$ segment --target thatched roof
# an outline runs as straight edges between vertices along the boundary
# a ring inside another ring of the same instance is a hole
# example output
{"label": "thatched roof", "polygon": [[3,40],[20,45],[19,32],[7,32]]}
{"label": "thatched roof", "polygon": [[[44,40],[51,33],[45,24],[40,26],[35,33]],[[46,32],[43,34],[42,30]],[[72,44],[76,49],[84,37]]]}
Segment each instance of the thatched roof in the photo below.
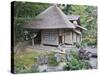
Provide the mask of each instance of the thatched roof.
{"label": "thatched roof", "polygon": [[38,29],[54,29],[67,28],[71,28],[71,29],[75,28],[75,25],[70,22],[67,17],[61,10],[61,9],[56,6],[56,5],[52,5],[54,6],[51,6],[41,13],[35,18],[37,19],[29,22],[25,25],[24,24],[24,28]]}
{"label": "thatched roof", "polygon": [[69,21],[70,20],[77,20],[81,17],[78,15],[66,15]]}

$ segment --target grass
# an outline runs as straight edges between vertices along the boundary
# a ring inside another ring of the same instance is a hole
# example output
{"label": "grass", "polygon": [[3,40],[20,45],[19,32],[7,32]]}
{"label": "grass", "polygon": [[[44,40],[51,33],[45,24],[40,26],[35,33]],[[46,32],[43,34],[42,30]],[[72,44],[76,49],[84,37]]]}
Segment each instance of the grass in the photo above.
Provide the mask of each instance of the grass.
{"label": "grass", "polygon": [[26,73],[23,71],[28,70],[32,67],[33,64],[38,63],[36,61],[36,57],[37,57],[42,54],[47,53],[45,52],[46,51],[42,52],[36,50],[32,50],[34,51],[30,51],[20,52],[14,55],[14,62],[16,73]]}
{"label": "grass", "polygon": [[27,69],[31,67],[32,65],[33,64],[37,61],[33,61],[35,60],[33,59],[39,55],[39,53],[34,51],[35,52],[30,52],[26,53],[28,52],[24,52],[17,54],[16,53],[14,57],[16,58],[14,58],[15,62],[15,66],[16,72],[21,72],[21,70]]}
{"label": "grass", "polygon": [[15,54],[15,62],[16,64],[19,63],[23,64],[27,66],[34,63],[34,58],[38,56],[38,53],[36,52],[27,52],[29,53],[25,53]]}

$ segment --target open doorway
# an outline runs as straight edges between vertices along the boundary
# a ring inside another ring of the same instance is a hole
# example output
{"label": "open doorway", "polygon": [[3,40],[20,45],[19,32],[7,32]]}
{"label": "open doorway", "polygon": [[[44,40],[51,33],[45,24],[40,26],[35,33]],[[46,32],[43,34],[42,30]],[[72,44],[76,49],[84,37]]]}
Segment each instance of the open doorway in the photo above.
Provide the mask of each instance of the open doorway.
{"label": "open doorway", "polygon": [[40,31],[36,33],[38,34],[37,35],[34,39],[34,44],[36,45],[37,44],[41,44],[41,31]]}
{"label": "open doorway", "polygon": [[59,36],[59,44],[63,43],[62,42],[62,36]]}

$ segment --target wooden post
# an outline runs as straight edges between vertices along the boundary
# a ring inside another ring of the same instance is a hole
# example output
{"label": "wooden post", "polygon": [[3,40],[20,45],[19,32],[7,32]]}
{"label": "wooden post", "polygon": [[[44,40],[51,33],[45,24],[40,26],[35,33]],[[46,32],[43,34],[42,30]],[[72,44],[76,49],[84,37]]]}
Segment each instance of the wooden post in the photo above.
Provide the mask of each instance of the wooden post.
{"label": "wooden post", "polygon": [[37,35],[37,33],[33,33],[33,36],[31,37],[32,41],[32,46],[34,46],[34,39]]}
{"label": "wooden post", "polygon": [[34,38],[32,38],[32,46],[34,46]]}

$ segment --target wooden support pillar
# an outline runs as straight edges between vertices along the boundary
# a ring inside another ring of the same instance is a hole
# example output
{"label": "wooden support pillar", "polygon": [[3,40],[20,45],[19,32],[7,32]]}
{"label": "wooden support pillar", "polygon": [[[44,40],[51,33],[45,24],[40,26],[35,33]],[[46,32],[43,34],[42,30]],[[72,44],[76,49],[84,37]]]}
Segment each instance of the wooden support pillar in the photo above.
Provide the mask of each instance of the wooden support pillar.
{"label": "wooden support pillar", "polygon": [[37,33],[33,33],[33,36],[31,37],[32,41],[32,46],[34,46],[34,39],[37,35]]}
{"label": "wooden support pillar", "polygon": [[34,38],[32,38],[32,46],[34,46]]}

